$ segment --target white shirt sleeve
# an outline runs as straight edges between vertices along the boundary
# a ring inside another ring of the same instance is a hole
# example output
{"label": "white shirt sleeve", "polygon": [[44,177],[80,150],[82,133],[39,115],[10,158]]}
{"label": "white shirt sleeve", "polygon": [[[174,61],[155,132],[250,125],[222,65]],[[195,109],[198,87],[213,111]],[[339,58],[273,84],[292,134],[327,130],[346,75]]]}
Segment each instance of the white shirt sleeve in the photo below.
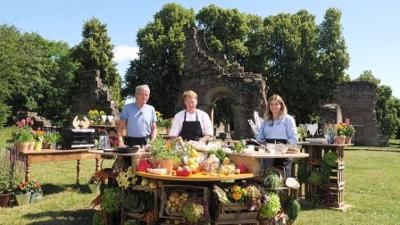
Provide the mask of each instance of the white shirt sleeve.
{"label": "white shirt sleeve", "polygon": [[182,111],[175,114],[174,118],[172,122],[171,128],[168,135],[174,137],[180,136],[179,135],[182,128],[183,120],[182,116],[180,116],[180,115]]}

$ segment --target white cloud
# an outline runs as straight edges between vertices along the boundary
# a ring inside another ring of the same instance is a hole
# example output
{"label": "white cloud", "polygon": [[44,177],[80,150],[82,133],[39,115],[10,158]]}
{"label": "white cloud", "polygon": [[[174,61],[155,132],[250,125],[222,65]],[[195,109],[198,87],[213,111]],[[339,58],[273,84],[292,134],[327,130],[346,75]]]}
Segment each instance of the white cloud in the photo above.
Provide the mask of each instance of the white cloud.
{"label": "white cloud", "polygon": [[114,61],[118,63],[120,62],[129,61],[130,61],[137,58],[138,56],[139,48],[126,45],[119,45],[114,48]]}

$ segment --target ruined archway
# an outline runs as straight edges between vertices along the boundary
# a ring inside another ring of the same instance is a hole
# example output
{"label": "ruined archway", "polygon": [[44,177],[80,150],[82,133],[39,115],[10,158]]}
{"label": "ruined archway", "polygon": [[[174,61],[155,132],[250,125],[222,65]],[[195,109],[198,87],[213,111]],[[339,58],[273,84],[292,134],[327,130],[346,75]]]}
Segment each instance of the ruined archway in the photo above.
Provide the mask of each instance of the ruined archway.
{"label": "ruined archway", "polygon": [[[231,98],[233,103],[232,107],[234,115],[234,119],[235,129],[232,137],[237,139],[251,137],[252,133],[249,125],[248,120],[253,118],[253,114],[254,110],[261,112],[264,106],[266,91],[266,83],[262,75],[244,72],[244,68],[237,64],[230,63],[222,56],[210,52],[205,45],[202,33],[194,29],[188,29],[186,33],[187,36],[185,44],[185,65],[184,74],[181,87],[182,91],[191,89],[198,93],[198,107],[211,115],[213,104],[218,98]],[[181,104],[180,100],[177,104]]]}

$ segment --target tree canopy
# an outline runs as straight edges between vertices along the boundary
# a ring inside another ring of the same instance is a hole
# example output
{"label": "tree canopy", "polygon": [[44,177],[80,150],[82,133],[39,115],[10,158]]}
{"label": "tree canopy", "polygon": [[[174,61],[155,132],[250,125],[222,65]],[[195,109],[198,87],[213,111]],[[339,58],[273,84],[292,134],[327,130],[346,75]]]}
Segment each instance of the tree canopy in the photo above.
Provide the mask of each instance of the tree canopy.
{"label": "tree canopy", "polygon": [[73,86],[73,78],[76,67],[70,55],[69,47],[66,43],[54,41],[49,41],[35,33],[21,33],[15,26],[0,25],[0,78],[1,82],[0,89],[0,125],[7,121],[12,122],[11,115],[16,115],[18,111],[35,111],[48,118],[57,121],[64,121],[67,117],[69,111],[71,90]]}
{"label": "tree canopy", "polygon": [[291,14],[284,13],[264,18],[254,15],[243,13],[236,9],[223,9],[215,5],[210,5],[202,9],[195,15],[193,10],[184,8],[176,3],[166,4],[154,17],[154,20],[139,31],[137,41],[140,51],[138,59],[132,62],[125,76],[126,87],[123,95],[128,95],[135,86],[142,83],[148,83],[152,89],[151,102],[166,115],[173,115],[181,78],[183,74],[183,50],[185,37],[183,31],[185,27],[194,26],[205,31],[205,38],[207,46],[214,52],[226,55],[228,60],[244,65],[246,71],[261,73],[268,79],[269,94],[280,94],[285,100],[289,108],[289,113],[294,114],[299,122],[307,122],[309,115],[318,111],[320,103],[331,99],[335,85],[347,78],[344,71],[349,67],[349,57],[343,35],[340,21],[342,13],[337,9],[331,8],[326,11],[324,20],[319,26],[315,21],[315,16],[304,10]]}

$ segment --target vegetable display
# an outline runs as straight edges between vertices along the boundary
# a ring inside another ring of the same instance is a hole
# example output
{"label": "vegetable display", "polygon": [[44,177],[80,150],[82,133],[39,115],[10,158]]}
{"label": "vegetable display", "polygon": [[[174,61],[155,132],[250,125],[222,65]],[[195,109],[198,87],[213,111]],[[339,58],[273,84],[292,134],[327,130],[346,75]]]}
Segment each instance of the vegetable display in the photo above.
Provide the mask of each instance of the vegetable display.
{"label": "vegetable display", "polygon": [[277,171],[272,170],[268,170],[262,179],[262,181],[264,185],[264,187],[268,190],[276,189],[280,187],[281,185],[281,179]]}
{"label": "vegetable display", "polygon": [[191,202],[192,203],[185,204],[185,205],[182,209],[182,216],[188,221],[192,223],[196,223],[197,222],[203,217],[204,213],[204,207],[200,204],[195,203]]}
{"label": "vegetable display", "polygon": [[173,191],[168,197],[168,199],[165,206],[166,206],[166,214],[168,215],[181,216],[182,214],[182,207],[184,203],[188,200],[189,196],[189,194],[185,192],[181,191]]}
{"label": "vegetable display", "polygon": [[267,197],[268,202],[264,204],[261,206],[260,213],[259,211],[261,217],[269,219],[274,217],[279,211],[281,208],[280,200],[278,195],[274,193],[269,193]]}

